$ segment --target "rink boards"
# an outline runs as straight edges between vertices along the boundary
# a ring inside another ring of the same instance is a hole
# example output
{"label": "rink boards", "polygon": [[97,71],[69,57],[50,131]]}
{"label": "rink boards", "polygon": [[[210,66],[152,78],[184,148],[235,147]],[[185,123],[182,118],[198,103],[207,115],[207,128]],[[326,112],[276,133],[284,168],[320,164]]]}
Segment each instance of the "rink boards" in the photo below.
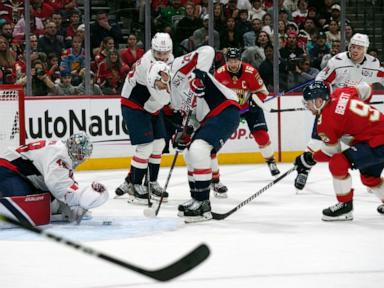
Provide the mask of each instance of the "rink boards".
{"label": "rink boards", "polygon": [[[131,144],[121,116],[120,98],[112,96],[61,96],[59,97],[27,97],[25,105],[25,117],[27,142],[42,138],[55,139],[62,139],[79,130],[85,130],[90,135],[94,145],[94,151],[91,159],[79,167],[79,169],[116,169],[129,167],[130,158],[133,154],[134,148]],[[271,139],[277,159],[283,162],[292,162],[295,156],[304,150],[311,134],[314,118],[308,111],[294,111],[296,112],[265,113]],[[220,151],[219,160],[221,164],[255,163],[264,162],[254,140],[250,135],[246,122],[243,121],[235,132]],[[275,109],[294,108],[302,107],[302,97],[298,93],[287,96],[276,97],[265,103],[267,107]],[[172,150],[170,155],[164,155],[162,159],[162,166],[169,166],[173,157]],[[384,94],[374,95],[373,101],[382,101]],[[179,157],[177,165],[184,165],[183,157]],[[375,105],[380,111],[384,111],[384,105]]]}

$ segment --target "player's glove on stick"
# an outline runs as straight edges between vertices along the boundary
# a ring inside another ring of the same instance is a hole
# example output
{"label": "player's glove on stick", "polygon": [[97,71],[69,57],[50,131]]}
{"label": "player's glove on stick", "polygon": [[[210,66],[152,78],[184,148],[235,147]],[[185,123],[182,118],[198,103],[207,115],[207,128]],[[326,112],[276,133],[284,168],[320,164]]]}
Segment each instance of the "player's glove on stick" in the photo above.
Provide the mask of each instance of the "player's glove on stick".
{"label": "player's glove on stick", "polygon": [[193,72],[195,76],[196,77],[191,80],[190,81],[190,88],[193,93],[198,97],[200,97],[204,96],[205,92],[205,87],[204,82],[207,73],[201,70],[197,69],[196,68]]}
{"label": "player's glove on stick", "polygon": [[173,141],[173,147],[179,151],[181,152],[182,151],[189,145],[192,139],[192,135],[194,131],[194,129],[192,126],[188,126],[182,131],[178,131],[175,135]]}
{"label": "player's glove on stick", "polygon": [[296,170],[300,173],[304,171],[305,172],[311,169],[316,163],[316,162],[313,158],[313,156],[311,152],[304,152],[304,153],[298,156],[295,160],[294,165],[296,166]]}

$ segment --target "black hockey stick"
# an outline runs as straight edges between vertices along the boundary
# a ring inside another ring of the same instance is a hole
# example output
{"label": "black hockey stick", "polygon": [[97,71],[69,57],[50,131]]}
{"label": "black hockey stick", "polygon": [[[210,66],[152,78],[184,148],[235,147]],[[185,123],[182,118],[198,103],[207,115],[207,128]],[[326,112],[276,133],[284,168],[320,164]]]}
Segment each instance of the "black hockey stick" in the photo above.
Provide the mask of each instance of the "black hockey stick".
{"label": "black hockey stick", "polygon": [[175,262],[165,267],[155,270],[148,270],[134,265],[97,251],[92,248],[50,233],[44,230],[21,223],[16,220],[0,214],[0,220],[17,226],[21,228],[40,235],[51,240],[58,242],[90,255],[133,271],[159,281],[168,281],[189,271],[204,261],[210,255],[210,251],[207,245],[201,244],[186,255]]}
{"label": "black hockey stick", "polygon": [[268,112],[274,113],[279,112],[286,112],[301,111],[306,111],[307,109],[303,107],[298,107],[300,108],[294,108],[278,109],[272,109]]}
{"label": "black hockey stick", "polygon": [[223,214],[217,213],[212,212],[213,219],[218,220],[222,220],[226,218],[247,204],[260,195],[271,187],[278,182],[297,169],[295,165],[283,174],[258,191],[229,211]]}

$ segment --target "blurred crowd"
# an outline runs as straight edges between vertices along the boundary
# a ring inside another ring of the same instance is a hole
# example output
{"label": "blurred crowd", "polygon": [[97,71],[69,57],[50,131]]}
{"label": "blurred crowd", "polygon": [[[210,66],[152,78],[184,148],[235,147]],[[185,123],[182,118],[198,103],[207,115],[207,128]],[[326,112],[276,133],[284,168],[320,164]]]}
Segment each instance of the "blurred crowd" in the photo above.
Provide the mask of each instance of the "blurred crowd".
{"label": "blurred crowd", "polygon": [[[349,40],[354,33],[352,24],[347,18],[345,28],[346,42],[341,44],[340,25],[341,6],[335,1],[331,0],[316,1],[312,0],[279,0],[278,32],[273,30],[273,0],[215,0],[214,5],[214,47],[216,51],[216,68],[225,62],[223,55],[228,47],[242,48],[242,59],[258,69],[269,90],[273,88],[273,53],[274,47],[271,40],[274,33],[278,33],[279,43],[279,56],[280,88],[286,90],[314,78],[331,57],[347,47]],[[31,0],[30,25],[30,38],[32,69],[32,95],[80,95],[85,93],[84,77],[85,73],[84,27],[83,20],[84,16],[77,0]],[[125,77],[130,70],[134,69],[134,63],[144,54],[143,43],[143,24],[142,9],[143,1],[112,1],[106,1],[117,14],[112,17],[107,10],[98,10],[94,13],[90,27],[91,57],[91,95],[115,95],[120,93]],[[208,0],[152,0],[152,33],[165,32],[170,34],[174,43],[174,55],[179,56],[208,43]],[[2,0],[0,4],[0,84],[26,84],[24,0]],[[377,49],[370,47],[368,54],[378,57]]]}

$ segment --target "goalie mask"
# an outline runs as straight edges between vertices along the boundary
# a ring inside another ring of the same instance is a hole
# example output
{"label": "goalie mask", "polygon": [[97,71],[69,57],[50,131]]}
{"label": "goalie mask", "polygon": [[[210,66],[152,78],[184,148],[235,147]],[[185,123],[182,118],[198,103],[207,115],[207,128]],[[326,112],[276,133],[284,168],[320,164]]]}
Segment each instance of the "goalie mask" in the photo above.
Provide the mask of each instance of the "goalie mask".
{"label": "goalie mask", "polygon": [[229,71],[233,73],[237,73],[240,69],[241,65],[241,54],[240,49],[236,48],[228,48],[228,50],[225,56],[226,63]]}
{"label": "goalie mask", "polygon": [[86,133],[81,131],[82,132],[75,133],[70,136],[66,141],[66,146],[68,150],[68,153],[74,164],[74,168],[91,156],[93,148],[93,146],[89,139],[89,138]]}

